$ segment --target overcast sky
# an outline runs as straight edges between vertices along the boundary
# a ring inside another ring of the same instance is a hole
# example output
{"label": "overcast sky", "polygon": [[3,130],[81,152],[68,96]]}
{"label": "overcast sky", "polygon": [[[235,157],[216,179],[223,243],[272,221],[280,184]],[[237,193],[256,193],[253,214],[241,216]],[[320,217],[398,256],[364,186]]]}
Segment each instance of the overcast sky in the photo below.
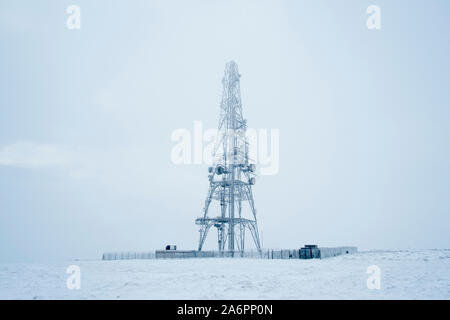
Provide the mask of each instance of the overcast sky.
{"label": "overcast sky", "polygon": [[[175,244],[182,249],[196,249],[199,234],[194,219],[201,215],[208,187],[207,164],[175,165],[171,160],[171,133],[180,127],[193,131],[194,120],[201,120],[205,129],[217,127],[223,71],[226,61],[235,60],[239,66],[244,116],[252,129],[279,129],[279,173],[257,177],[254,193],[264,248],[295,248],[311,242],[323,246],[355,245],[362,249],[450,248],[450,89],[450,3],[446,1],[128,1],[5,1],[0,4],[0,260],[97,259],[106,251],[162,249],[165,244]],[[366,8],[373,3],[381,7],[381,30],[368,30]],[[72,3],[81,7],[81,30],[66,28],[67,8]],[[216,248],[216,233],[213,229],[205,248]]]}

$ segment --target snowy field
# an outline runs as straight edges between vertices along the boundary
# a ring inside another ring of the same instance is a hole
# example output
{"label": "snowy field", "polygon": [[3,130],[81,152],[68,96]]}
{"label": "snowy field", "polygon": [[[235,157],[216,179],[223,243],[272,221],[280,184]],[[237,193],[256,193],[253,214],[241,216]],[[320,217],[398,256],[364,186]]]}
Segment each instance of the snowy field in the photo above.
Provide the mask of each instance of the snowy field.
{"label": "snowy field", "polygon": [[[7,299],[450,299],[450,250],[427,250],[425,251],[379,251],[367,252],[321,260],[277,260],[209,258],[203,259],[168,260],[77,261],[43,264],[35,263],[0,263],[0,299]],[[81,268],[81,288],[77,290],[69,290],[66,286],[66,268],[73,263]],[[369,290],[365,282],[369,276],[366,271],[369,265],[377,265],[381,270],[381,290]]]}

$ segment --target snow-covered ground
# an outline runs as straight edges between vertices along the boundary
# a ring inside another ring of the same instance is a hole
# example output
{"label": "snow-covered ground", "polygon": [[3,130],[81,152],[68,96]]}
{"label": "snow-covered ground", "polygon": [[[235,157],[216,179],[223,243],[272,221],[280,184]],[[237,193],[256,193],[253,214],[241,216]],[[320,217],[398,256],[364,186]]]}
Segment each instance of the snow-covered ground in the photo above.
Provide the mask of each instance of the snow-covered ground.
{"label": "snow-covered ground", "polygon": [[[0,263],[0,299],[7,299],[450,299],[450,250],[426,250],[424,251],[374,251],[320,260],[277,260],[213,258],[174,260],[77,261],[44,264],[32,263]],[[66,272],[67,267],[73,264],[79,266],[81,271],[81,288],[77,290],[68,290],[65,282],[69,276]],[[367,289],[367,267],[376,264],[381,270],[381,290]]]}

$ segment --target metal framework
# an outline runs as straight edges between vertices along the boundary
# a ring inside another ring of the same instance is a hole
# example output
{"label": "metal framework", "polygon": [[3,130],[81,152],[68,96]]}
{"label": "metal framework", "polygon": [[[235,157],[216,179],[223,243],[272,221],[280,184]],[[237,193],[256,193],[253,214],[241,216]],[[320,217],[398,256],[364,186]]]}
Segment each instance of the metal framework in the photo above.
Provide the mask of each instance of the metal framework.
{"label": "metal framework", "polygon": [[[213,166],[209,168],[209,177],[210,185],[203,211],[203,217],[197,218],[195,222],[200,226],[200,238],[197,250],[201,251],[209,230],[213,226],[217,228],[218,234],[218,247],[221,252],[225,250],[226,243],[229,251],[233,252],[237,251],[243,254],[245,245],[245,229],[249,230],[258,251],[261,251],[252,187],[255,183],[255,165],[249,158],[249,147],[246,135],[247,124],[242,115],[242,109],[240,89],[240,76],[237,65],[233,60],[226,64],[224,77],[222,81],[223,87],[223,93],[220,108],[220,115],[217,138],[213,154],[214,161]],[[213,218],[208,216],[210,205],[213,200],[220,202],[220,215]],[[244,218],[243,204],[248,202],[251,214],[249,218]]]}

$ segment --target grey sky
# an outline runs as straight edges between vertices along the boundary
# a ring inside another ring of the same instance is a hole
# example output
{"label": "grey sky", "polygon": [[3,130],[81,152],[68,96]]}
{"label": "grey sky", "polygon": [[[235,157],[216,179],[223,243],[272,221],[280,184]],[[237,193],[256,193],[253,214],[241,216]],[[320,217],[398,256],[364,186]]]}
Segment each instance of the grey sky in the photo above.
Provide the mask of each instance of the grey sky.
{"label": "grey sky", "polygon": [[[324,246],[355,245],[363,249],[450,248],[449,186],[450,57],[450,6],[448,1],[82,1],[10,1],[0,3],[0,260],[27,260],[99,258],[103,251],[156,249],[170,243],[189,250],[197,246],[198,232],[193,220],[201,214],[208,186],[206,165],[174,165],[170,159],[172,131],[179,128],[193,129],[193,121],[201,120],[205,128],[217,127],[224,64],[232,59],[239,64],[244,115],[251,128],[280,129],[280,169],[277,175],[259,177],[254,190],[264,247],[295,248],[310,242]],[[66,29],[66,7],[74,2],[81,7],[81,30]],[[373,3],[381,6],[382,30],[368,30],[366,8]],[[206,246],[214,248],[214,234]]]}

